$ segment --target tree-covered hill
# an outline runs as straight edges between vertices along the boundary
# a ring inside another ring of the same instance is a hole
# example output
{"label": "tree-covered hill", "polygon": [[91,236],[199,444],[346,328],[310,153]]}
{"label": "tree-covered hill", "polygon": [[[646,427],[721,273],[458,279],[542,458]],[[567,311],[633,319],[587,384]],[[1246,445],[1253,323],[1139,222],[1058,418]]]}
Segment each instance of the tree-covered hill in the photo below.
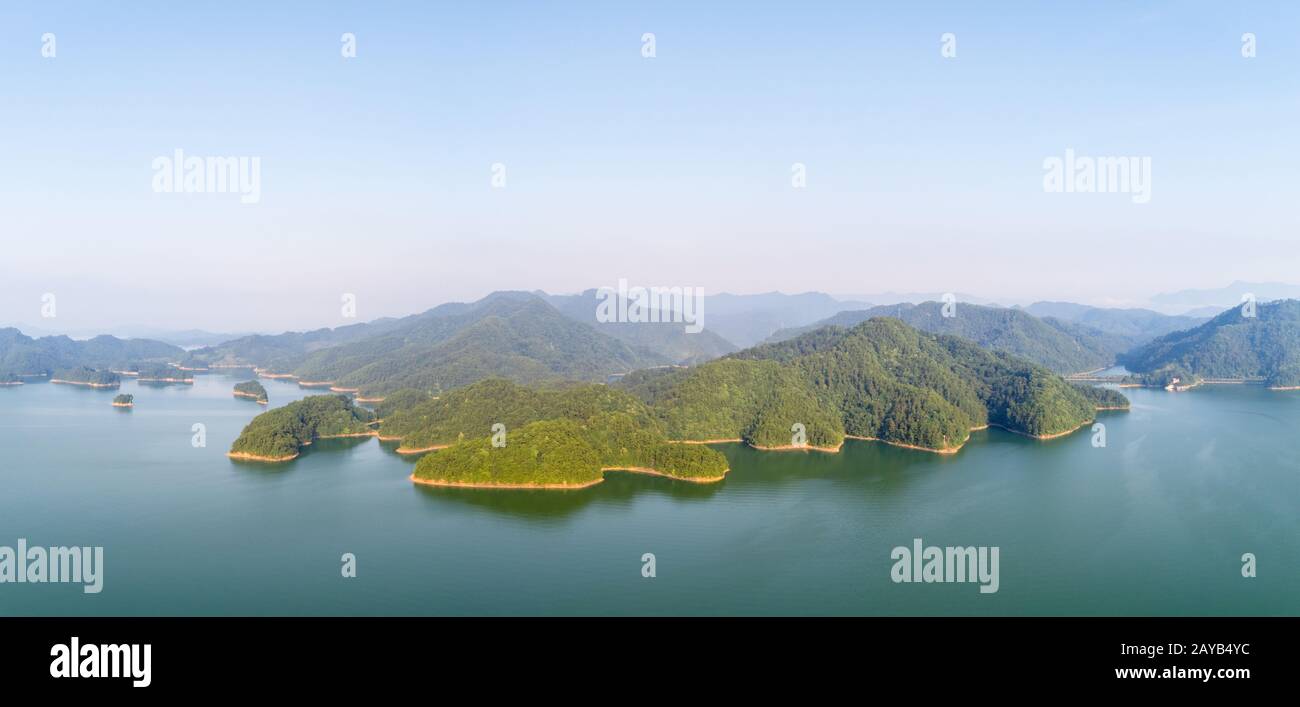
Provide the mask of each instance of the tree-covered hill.
{"label": "tree-covered hill", "polygon": [[667,444],[620,413],[609,413],[584,422],[562,418],[529,423],[513,433],[505,446],[494,447],[489,436],[468,440],[420,458],[412,478],[423,483],[487,487],[576,488],[592,485],[602,480],[606,469],[620,469],[656,474],[689,481],[719,481],[727,470],[726,458],[715,450],[700,446]]}
{"label": "tree-covered hill", "polygon": [[348,397],[339,395],[321,395],[307,397],[284,406],[270,410],[255,417],[242,431],[232,445],[229,455],[233,457],[269,461],[283,461],[297,457],[302,447],[320,438],[372,434],[371,424],[374,418],[372,413],[354,405]]}
{"label": "tree-covered hill", "polygon": [[189,371],[184,371],[174,366],[164,363],[141,363],[130,366],[127,370],[133,370],[137,375],[137,380],[144,382],[189,383],[193,383],[194,373]]}
{"label": "tree-covered hill", "polygon": [[1132,308],[1128,309],[1095,307],[1066,302],[1044,302],[1030,304],[1024,311],[1043,319],[1052,319],[1085,327],[1099,333],[1116,338],[1115,349],[1123,352],[1172,332],[1190,329],[1204,323],[1209,318],[1183,315],[1168,315],[1145,309]]}
{"label": "tree-covered hill", "polygon": [[847,311],[805,327],[779,331],[769,340],[774,342],[789,339],[822,326],[851,327],[874,317],[894,317],[913,327],[930,333],[954,335],[974,342],[984,347],[1018,356],[1060,373],[1073,373],[1100,368],[1112,364],[1123,343],[1100,335],[1081,326],[1045,322],[1021,310],[962,303],[956,303],[953,317],[943,317],[943,303],[927,302],[920,304],[901,304],[875,307],[865,310]]}
{"label": "tree-covered hill", "polygon": [[595,381],[641,367],[665,362],[649,351],[638,349],[565,316],[538,297],[529,293],[501,292],[471,304],[446,305],[414,317],[385,321],[380,332],[294,355],[286,352],[297,347],[291,337],[275,348],[276,364],[252,359],[266,347],[252,348],[247,341],[194,352],[195,360],[252,363],[297,376],[300,380],[331,382],[338,386],[358,389],[367,395],[381,395],[407,387],[434,393],[493,377],[502,377],[525,383],[565,379]]}
{"label": "tree-covered hill", "polygon": [[108,370],[96,369],[84,366],[55,370],[51,376],[51,381],[99,387],[118,387],[121,381],[120,376]]}
{"label": "tree-covered hill", "polygon": [[402,332],[325,351],[305,361],[294,373],[305,379],[334,381],[339,385],[378,394],[407,387],[439,393],[491,377],[502,377],[523,383],[565,379],[596,381],[646,365],[654,365],[658,360],[590,327],[563,316],[538,298],[523,300],[501,300],[446,338],[422,338],[415,332]]}
{"label": "tree-covered hill", "polygon": [[687,369],[666,369],[639,371],[624,378],[619,385],[643,399],[663,423],[669,437],[676,440],[701,441],[739,439],[758,447],[784,447],[792,445],[793,425],[803,424],[808,446],[836,449],[844,439],[844,427],[835,410],[824,407],[798,369],[772,361],[727,358]]}
{"label": "tree-covered hill", "polygon": [[1130,352],[1121,358],[1121,363],[1150,383],[1167,382],[1178,376],[1183,385],[1198,379],[1259,379],[1274,387],[1300,387],[1300,300],[1280,300],[1256,304],[1255,317],[1248,317],[1243,307],[1229,309],[1202,325],[1189,330],[1168,334]]}
{"label": "tree-covered hill", "polygon": [[[726,457],[707,447],[669,444],[661,426],[640,401],[627,393],[596,384],[574,384],[529,388],[495,378],[471,385],[435,399],[401,393],[386,409],[380,432],[386,437],[401,437],[403,449],[446,447],[418,462],[415,478],[429,483],[486,485],[581,486],[600,481],[604,469],[616,468],[646,471],[689,480],[719,480],[726,471]],[[245,429],[231,450],[233,456],[249,455],[268,460],[286,460],[296,455],[299,447],[320,436],[366,432],[370,416],[338,396],[317,396],[259,415]],[[499,433],[499,445],[492,438]]]}
{"label": "tree-covered hill", "polygon": [[411,399],[399,408],[396,401],[385,400],[382,429],[383,437],[402,439],[401,449],[424,449],[488,435],[495,424],[504,425],[507,430],[516,429],[530,422],[562,418],[582,421],[607,413],[625,413],[645,428],[657,430],[657,424],[644,405],[631,394],[599,384],[571,383],[541,386],[524,386],[505,379],[488,379],[447,393],[437,398]]}
{"label": "tree-covered hill", "polygon": [[689,439],[739,437],[757,445],[790,444],[790,428],[797,423],[806,427],[809,443],[834,441],[845,434],[936,450],[954,450],[967,440],[970,430],[992,423],[1031,436],[1046,437],[1066,433],[1093,419],[1096,406],[1061,378],[1038,365],[998,352],[991,352],[959,337],[931,335],[914,329],[893,318],[875,318],[848,329],[827,326],[786,341],[762,345],[701,366],[663,372],[637,372],[621,383],[648,403],[666,424],[671,436]]}
{"label": "tree-covered hill", "polygon": [[237,383],[233,388],[235,397],[242,397],[252,399],[260,403],[268,403],[268,394],[264,386],[259,381],[253,380]]}

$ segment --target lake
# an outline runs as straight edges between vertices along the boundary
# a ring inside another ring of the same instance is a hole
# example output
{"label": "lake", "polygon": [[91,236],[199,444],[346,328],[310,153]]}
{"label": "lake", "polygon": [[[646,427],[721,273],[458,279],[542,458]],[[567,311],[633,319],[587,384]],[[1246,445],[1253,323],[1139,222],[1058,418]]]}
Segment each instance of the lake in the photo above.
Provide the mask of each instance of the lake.
{"label": "lake", "polygon": [[[719,445],[733,467],[724,483],[706,486],[623,473],[582,491],[497,491],[419,487],[408,481],[414,462],[374,439],[319,441],[295,461],[273,466],[233,462],[223,456],[243,426],[266,407],[230,395],[237,377],[200,375],[193,386],[149,387],[128,379],[117,392],[43,383],[0,389],[0,544],[104,546],[103,592],[88,596],[75,584],[0,584],[0,615],[450,615],[479,614],[1300,615],[1300,393],[1271,392],[1257,386],[1210,386],[1184,393],[1128,388],[1132,411],[1101,414],[1107,444],[1096,447],[1090,430],[1043,443],[998,430],[979,431],[961,452],[951,457],[850,440],[840,454],[759,452],[739,445]],[[891,551],[916,539],[938,546],[994,546],[1000,549],[999,590],[983,595],[973,583],[893,583]],[[274,407],[311,393],[287,382],[264,380]],[[1258,577],[1242,578],[1242,554],[1256,555]],[[134,394],[133,411],[109,406],[116,392]],[[356,556],[357,578],[342,577],[342,554]],[[644,553],[655,554],[655,578],[641,576]],[[206,447],[192,445],[196,422],[206,427]]]}

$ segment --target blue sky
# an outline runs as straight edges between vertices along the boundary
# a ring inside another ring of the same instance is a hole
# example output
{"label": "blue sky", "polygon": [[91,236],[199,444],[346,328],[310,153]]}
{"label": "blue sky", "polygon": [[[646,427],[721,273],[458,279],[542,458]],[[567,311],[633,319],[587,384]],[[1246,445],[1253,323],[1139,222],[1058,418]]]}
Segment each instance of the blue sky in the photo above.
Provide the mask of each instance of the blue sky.
{"label": "blue sky", "polygon": [[[19,1],[0,6],[0,323],[38,323],[41,294],[57,294],[61,324],[71,328],[133,324],[244,330],[336,325],[341,293],[355,293],[361,319],[402,314],[500,289],[579,290],[618,282],[704,288],[706,292],[966,291],[1007,302],[1052,298],[1127,305],[1164,290],[1220,286],[1232,280],[1298,280],[1296,165],[1300,104],[1300,10],[1289,2],[889,2],[104,3]],[[1126,194],[1044,194],[1042,161],[1069,148],[1086,155],[1150,156],[1152,201],[1135,205]],[[150,161],[177,148],[191,155],[260,157],[262,201],[247,206],[230,194],[157,194]],[[807,165],[807,188],[790,187],[792,163]],[[491,189],[491,164],[506,165],[507,188]],[[357,58],[339,55],[344,32],[357,36]],[[1257,57],[1240,56],[1244,32],[1257,35]],[[956,58],[941,57],[940,36],[956,35]],[[41,35],[56,35],[56,58],[41,57]],[[640,55],[645,32],[655,33],[656,58]]]}

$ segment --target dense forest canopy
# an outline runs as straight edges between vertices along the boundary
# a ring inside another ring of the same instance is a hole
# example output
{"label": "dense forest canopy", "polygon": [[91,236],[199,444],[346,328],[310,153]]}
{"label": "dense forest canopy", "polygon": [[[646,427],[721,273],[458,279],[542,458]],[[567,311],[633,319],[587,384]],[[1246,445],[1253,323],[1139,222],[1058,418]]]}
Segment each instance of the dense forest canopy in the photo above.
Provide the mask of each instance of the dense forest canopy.
{"label": "dense forest canopy", "polygon": [[1037,302],[1026,307],[1025,311],[1037,317],[1075,324],[1087,328],[1112,340],[1116,351],[1125,351],[1169,333],[1193,328],[1207,321],[1208,317],[1180,315],[1168,315],[1150,310],[1137,308],[1103,308],[1064,302]]}
{"label": "dense forest canopy", "polygon": [[1021,310],[959,303],[949,310],[953,316],[945,316],[944,303],[928,302],[920,304],[902,304],[876,307],[858,311],[847,311],[805,327],[776,332],[770,341],[779,342],[824,326],[851,327],[875,317],[894,317],[913,327],[930,333],[954,335],[967,339],[987,348],[1021,357],[1060,373],[1074,373],[1109,366],[1124,347],[1123,341],[1082,325],[1054,320],[1041,320]]}

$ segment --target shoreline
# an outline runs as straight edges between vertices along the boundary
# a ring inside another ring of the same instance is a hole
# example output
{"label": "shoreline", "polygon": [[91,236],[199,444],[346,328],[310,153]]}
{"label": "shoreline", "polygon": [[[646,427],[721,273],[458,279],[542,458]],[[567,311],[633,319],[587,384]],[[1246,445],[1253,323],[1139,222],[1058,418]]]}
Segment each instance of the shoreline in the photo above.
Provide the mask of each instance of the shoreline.
{"label": "shoreline", "polygon": [[[939,448],[931,448],[922,446],[870,437],[851,435],[846,434],[846,438],[855,440],[877,442],[896,447],[944,455],[950,455],[955,454],[961,450],[965,445],[965,441],[961,444],[955,447]],[[986,429],[987,425],[986,426],[971,429],[978,430]]]}
{"label": "shoreline", "polygon": [[313,441],[320,439],[338,439],[345,438],[368,437],[378,437],[378,432],[374,430],[370,430],[372,431],[353,433],[345,433],[329,435],[319,435],[314,438]]}
{"label": "shoreline", "polygon": [[269,401],[261,399],[260,397],[254,394],[235,391],[232,396],[239,398],[251,399],[262,405],[267,405]]}
{"label": "shoreline", "polygon": [[112,407],[119,408],[133,408],[135,403],[119,403],[115,402],[111,403]]}
{"label": "shoreline", "polygon": [[456,482],[417,478],[413,472],[408,479],[415,484],[447,488],[463,488],[513,490],[577,490],[589,488],[605,481],[605,472],[618,471],[667,478],[673,480],[701,484],[717,483],[723,481],[731,468],[726,469],[717,477],[690,478],[676,476],[647,467],[600,467],[601,478],[577,484],[505,484],[470,482]]}
{"label": "shoreline", "polygon": [[55,384],[75,385],[80,386],[103,389],[104,388],[113,388],[120,387],[120,382],[114,383],[97,383],[65,380],[61,379],[52,379],[48,382]]}
{"label": "shoreline", "polygon": [[839,453],[843,446],[843,440],[839,445],[832,447],[817,446],[809,444],[799,445],[763,446],[750,444],[748,446],[761,451],[777,452],[798,451],[814,451],[826,453]]}

